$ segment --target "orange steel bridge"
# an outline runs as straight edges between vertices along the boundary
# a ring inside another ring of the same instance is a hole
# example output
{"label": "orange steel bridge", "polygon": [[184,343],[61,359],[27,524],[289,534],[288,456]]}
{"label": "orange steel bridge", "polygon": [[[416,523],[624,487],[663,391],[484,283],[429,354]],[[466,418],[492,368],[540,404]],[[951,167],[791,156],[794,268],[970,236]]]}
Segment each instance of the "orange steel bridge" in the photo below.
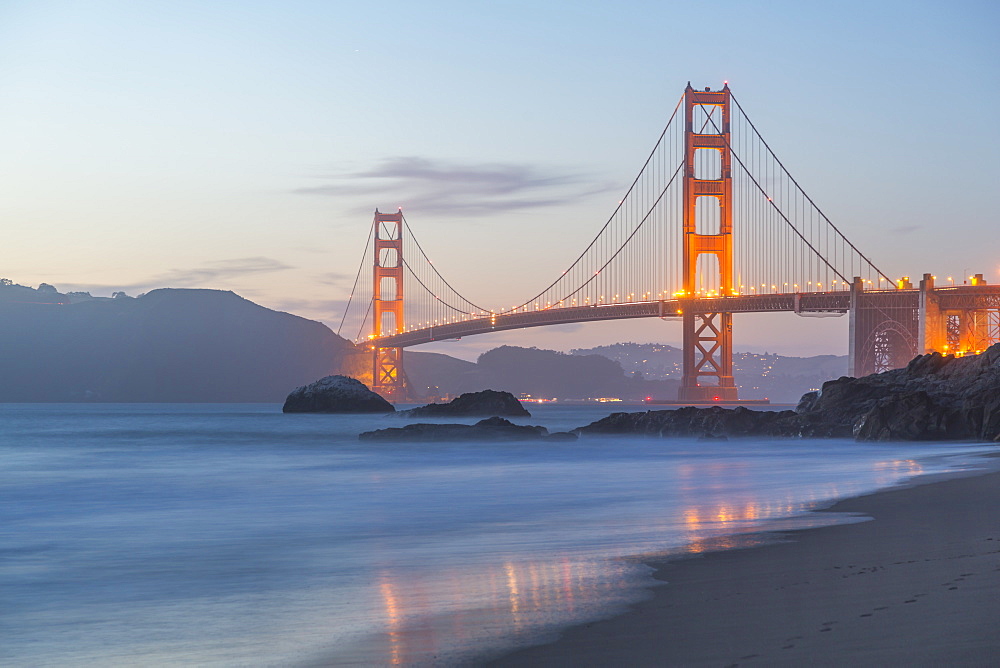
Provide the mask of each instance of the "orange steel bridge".
{"label": "orange steel bridge", "polygon": [[[410,392],[403,365],[403,348],[431,342],[506,330],[581,322],[653,317],[681,320],[683,332],[683,374],[678,400],[688,402],[738,399],[732,372],[733,313],[849,314],[849,373],[859,376],[901,366],[915,355],[933,351],[961,354],[979,351],[1000,340],[1000,286],[987,285],[979,273],[966,285],[941,286],[927,273],[915,288],[907,277],[893,282],[828,219],[778,159],[725,85],[721,90],[695,90],[689,83],[650,155],[615,211],[575,261],[542,291],[519,304],[498,310],[481,307],[454,289],[428,259],[401,212],[375,214],[368,245],[375,257],[363,282],[366,265],[363,260],[344,320],[354,303],[364,308],[357,339],[371,351],[373,388],[391,400],[406,400]],[[404,232],[412,239],[413,251],[404,251]],[[368,300],[356,289],[367,284],[372,287]]]}

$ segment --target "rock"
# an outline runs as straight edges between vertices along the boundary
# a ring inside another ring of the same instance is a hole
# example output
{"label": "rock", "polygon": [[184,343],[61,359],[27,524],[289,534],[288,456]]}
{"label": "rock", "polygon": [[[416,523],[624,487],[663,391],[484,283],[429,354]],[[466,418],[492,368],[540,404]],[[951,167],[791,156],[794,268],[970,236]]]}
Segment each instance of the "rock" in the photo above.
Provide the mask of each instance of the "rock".
{"label": "rock", "polygon": [[577,430],[582,434],[631,433],[658,436],[682,436],[718,440],[732,436],[799,436],[808,422],[791,411],[753,411],[741,406],[731,409],[714,406],[709,408],[686,407],[673,410],[663,410],[634,413],[616,413]]}
{"label": "rock", "polygon": [[442,404],[434,403],[405,411],[400,414],[417,417],[464,417],[489,416],[530,417],[530,414],[511,393],[503,391],[484,390],[479,392],[465,393],[448,403]]}
{"label": "rock", "polygon": [[359,439],[365,441],[397,441],[430,442],[476,440],[489,441],[507,441],[540,440],[549,437],[547,430],[540,426],[524,426],[516,425],[501,417],[493,417],[479,421],[473,425],[451,424],[436,424],[418,423],[396,428],[383,429],[361,433]]}
{"label": "rock", "polygon": [[563,442],[574,441],[578,440],[578,434],[571,432],[555,432],[548,434],[545,438],[545,440],[550,441]]}
{"label": "rock", "polygon": [[626,433],[662,436],[685,436],[708,440],[738,436],[852,437],[862,441],[917,440],[961,440],[972,439],[1000,442],[1000,346],[999,342],[981,354],[961,357],[945,356],[935,353],[916,357],[904,368],[858,378],[844,377],[824,383],[820,391],[804,394],[794,412],[753,411],[742,407],[732,409],[687,407],[678,409],[640,413],[617,413],[579,429],[580,433]]}
{"label": "rock", "polygon": [[916,357],[904,368],[858,378],[843,377],[823,384],[821,392],[805,394],[795,411],[802,417],[848,428],[856,439],[867,441],[902,440],[956,440],[971,439],[995,441],[1000,437],[1000,344],[995,344],[981,354],[956,357],[932,353]]}
{"label": "rock", "polygon": [[325,377],[313,383],[293,390],[287,397],[282,410],[285,413],[391,413],[396,410],[390,403],[357,380],[346,376],[335,375]]}
{"label": "rock", "polygon": [[882,399],[857,421],[853,428],[854,437],[858,440],[872,441],[928,440],[944,438],[948,432],[948,419],[944,410],[923,390],[894,395]]}

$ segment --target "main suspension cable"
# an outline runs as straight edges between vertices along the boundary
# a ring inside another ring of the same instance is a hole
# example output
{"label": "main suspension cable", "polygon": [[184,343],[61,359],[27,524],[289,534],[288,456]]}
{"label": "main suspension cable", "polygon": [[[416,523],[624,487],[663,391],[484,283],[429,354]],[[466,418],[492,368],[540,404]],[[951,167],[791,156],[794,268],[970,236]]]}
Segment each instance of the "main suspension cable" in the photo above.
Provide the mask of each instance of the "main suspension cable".
{"label": "main suspension cable", "polygon": [[[408,223],[404,215],[402,218],[407,231],[414,242],[421,255],[437,276],[450,290],[462,300],[476,309],[483,312],[489,311],[476,304],[457,291],[444,277],[429,258],[423,249]],[[407,265],[414,277],[430,294],[434,294],[417,276],[415,272]],[[434,295],[436,299],[454,310],[470,315],[472,314],[452,306]],[[406,263],[404,258],[404,265]]]}
{"label": "main suspension cable", "polygon": [[357,288],[361,274],[363,270],[368,251],[372,241],[374,230],[374,225],[369,230],[369,234],[356,277],[347,303],[344,309],[343,316],[337,331],[337,335],[339,336],[343,327]]}
{"label": "main suspension cable", "polygon": [[678,112],[684,100],[684,94],[682,94],[665,127],[639,172],[614,211],[594,238],[580,254],[561,275],[536,295],[510,310],[515,311],[532,303],[551,289],[567,274],[579,264],[590,250],[600,239],[605,230],[609,227],[621,210],[623,205],[639,181],[655,154]]}
{"label": "main suspension cable", "polygon": [[835,232],[870,266],[882,277],[887,277],[888,275],[882,271],[843,234],[839,229],[826,215],[794,178],[776,155],[757,129],[736,98],[730,93],[731,97],[744,118],[766,149],[796,187]]}

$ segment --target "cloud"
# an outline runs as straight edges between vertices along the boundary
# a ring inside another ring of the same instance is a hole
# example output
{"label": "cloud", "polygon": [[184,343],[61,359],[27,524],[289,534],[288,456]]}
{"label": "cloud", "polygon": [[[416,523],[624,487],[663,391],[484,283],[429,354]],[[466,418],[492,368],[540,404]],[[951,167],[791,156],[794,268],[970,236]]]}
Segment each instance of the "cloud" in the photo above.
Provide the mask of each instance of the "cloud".
{"label": "cloud", "polygon": [[61,287],[62,291],[86,291],[99,294],[112,291],[122,291],[132,294],[158,288],[184,288],[188,287],[221,288],[233,280],[246,276],[287,270],[294,268],[274,258],[256,257],[227,259],[208,262],[200,266],[188,269],[174,269],[131,284],[120,285],[76,284]]}
{"label": "cloud", "polygon": [[325,285],[338,286],[351,286],[356,278],[356,274],[351,274],[339,272],[327,272],[319,275],[318,282]]}
{"label": "cloud", "polygon": [[276,298],[268,298],[264,305],[271,309],[278,310],[308,318],[324,321],[328,324],[333,323],[335,329],[339,323],[344,310],[347,305],[347,299],[316,299],[289,297],[280,297]]}
{"label": "cloud", "polygon": [[[533,209],[562,205],[590,195],[608,191],[612,186],[596,183],[594,179],[580,174],[550,172],[533,165],[496,163],[464,164],[410,156],[384,159],[371,169],[333,176],[330,183],[294,190],[297,194],[341,197],[379,194],[381,198],[390,192],[394,201],[408,209],[418,210],[424,214],[471,217],[495,214],[499,212]],[[369,211],[372,207],[367,206],[357,211]]]}
{"label": "cloud", "polygon": [[234,278],[250,275],[288,270],[291,266],[274,259],[265,257],[251,257],[213,261],[192,269],[175,269],[150,279],[147,283],[172,287],[184,287],[205,286],[227,281]]}

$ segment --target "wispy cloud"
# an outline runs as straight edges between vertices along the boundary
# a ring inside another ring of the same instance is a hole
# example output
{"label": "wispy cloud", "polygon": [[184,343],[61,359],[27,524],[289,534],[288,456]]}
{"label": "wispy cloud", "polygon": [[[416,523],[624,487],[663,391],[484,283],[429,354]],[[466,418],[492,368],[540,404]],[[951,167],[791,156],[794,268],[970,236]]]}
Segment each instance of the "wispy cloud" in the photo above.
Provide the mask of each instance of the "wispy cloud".
{"label": "wispy cloud", "polygon": [[152,278],[147,282],[168,287],[202,287],[244,276],[288,270],[291,266],[273,258],[257,257],[230,259],[214,261],[201,266],[189,269],[175,269]]}
{"label": "wispy cloud", "polygon": [[356,277],[356,274],[351,274],[339,272],[327,272],[319,275],[318,282],[325,285],[338,286],[348,286],[352,285]]}
{"label": "wispy cloud", "polygon": [[[532,165],[495,163],[465,164],[411,156],[385,159],[370,169],[328,177],[328,183],[294,190],[299,194],[343,197],[347,196],[391,194],[393,201],[407,208],[434,215],[473,217],[501,212],[559,206],[590,195],[608,191],[610,187],[580,173],[560,173],[555,170]],[[367,206],[358,209],[365,212],[372,207]]]}
{"label": "wispy cloud", "polygon": [[283,311],[297,315],[330,323],[339,324],[343,312],[347,305],[347,299],[316,299],[288,297],[266,299],[266,306],[275,310]]}
{"label": "wispy cloud", "polygon": [[282,271],[294,268],[274,258],[256,257],[226,259],[208,262],[197,267],[172,269],[166,272],[152,276],[146,279],[122,285],[90,284],[74,284],[57,286],[63,291],[88,291],[96,295],[112,291],[122,291],[132,294],[158,288],[227,288],[236,280],[246,276]]}

